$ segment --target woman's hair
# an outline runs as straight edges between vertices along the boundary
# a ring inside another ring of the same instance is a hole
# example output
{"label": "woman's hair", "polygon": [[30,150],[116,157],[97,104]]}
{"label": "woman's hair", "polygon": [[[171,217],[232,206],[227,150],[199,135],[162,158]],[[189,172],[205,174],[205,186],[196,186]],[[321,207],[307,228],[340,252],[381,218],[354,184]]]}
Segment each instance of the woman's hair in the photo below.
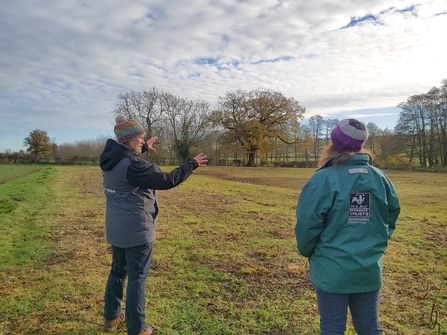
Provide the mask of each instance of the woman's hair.
{"label": "woman's hair", "polygon": [[348,150],[340,151],[336,149],[331,141],[323,150],[320,158],[318,164],[318,168],[322,167],[325,164],[331,159],[333,159],[332,165],[338,165],[342,164],[347,161],[351,158],[353,154],[358,153],[365,153],[370,155],[372,160],[375,156],[367,149],[363,148],[358,151],[350,151]]}

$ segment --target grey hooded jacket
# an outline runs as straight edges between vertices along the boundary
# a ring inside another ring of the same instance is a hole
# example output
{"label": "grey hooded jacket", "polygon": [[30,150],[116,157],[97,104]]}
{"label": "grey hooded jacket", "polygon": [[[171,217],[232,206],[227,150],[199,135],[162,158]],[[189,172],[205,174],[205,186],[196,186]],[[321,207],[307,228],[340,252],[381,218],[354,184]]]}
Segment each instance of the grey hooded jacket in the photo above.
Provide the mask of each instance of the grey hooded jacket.
{"label": "grey hooded jacket", "polygon": [[[106,196],[106,239],[109,244],[123,248],[127,248],[150,243],[154,241],[158,211],[156,190],[166,190],[177,186],[189,177],[194,169],[198,167],[196,160],[190,159],[169,173],[164,172],[157,166],[145,160],[128,147],[109,138],[100,159],[100,165],[103,176],[104,191]],[[147,149],[147,145],[144,145],[143,152]]]}

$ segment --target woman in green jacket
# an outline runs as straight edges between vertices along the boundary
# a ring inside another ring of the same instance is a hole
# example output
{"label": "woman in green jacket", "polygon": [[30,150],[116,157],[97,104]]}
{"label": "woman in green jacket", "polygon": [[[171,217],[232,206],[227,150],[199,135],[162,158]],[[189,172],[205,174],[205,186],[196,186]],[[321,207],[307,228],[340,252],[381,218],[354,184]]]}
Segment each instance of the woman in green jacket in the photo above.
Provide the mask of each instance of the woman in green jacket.
{"label": "woman in green jacket", "polygon": [[368,130],[364,124],[354,119],[344,119],[331,131],[331,142],[324,150],[319,163],[319,168],[302,189],[296,210],[297,220],[295,231],[299,253],[309,259],[311,281],[315,285],[320,316],[321,335],[345,334],[347,309],[349,307],[356,332],[361,335],[383,334],[378,318],[379,311],[380,289],[382,285],[382,258],[394,229],[400,210],[400,205],[393,184],[381,170],[372,166],[372,156],[363,148],[368,136]]}

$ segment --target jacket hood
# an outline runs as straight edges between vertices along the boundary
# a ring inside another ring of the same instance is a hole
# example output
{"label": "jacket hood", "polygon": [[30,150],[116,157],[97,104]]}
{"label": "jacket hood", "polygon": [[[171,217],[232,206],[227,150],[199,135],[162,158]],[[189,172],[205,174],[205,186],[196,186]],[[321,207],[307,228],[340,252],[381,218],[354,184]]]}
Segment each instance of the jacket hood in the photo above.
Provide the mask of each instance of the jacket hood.
{"label": "jacket hood", "polygon": [[125,145],[119,143],[112,139],[108,139],[105,146],[104,150],[101,155],[99,161],[101,169],[107,171],[113,169],[114,166],[124,158],[131,156],[135,156],[135,153],[129,148]]}

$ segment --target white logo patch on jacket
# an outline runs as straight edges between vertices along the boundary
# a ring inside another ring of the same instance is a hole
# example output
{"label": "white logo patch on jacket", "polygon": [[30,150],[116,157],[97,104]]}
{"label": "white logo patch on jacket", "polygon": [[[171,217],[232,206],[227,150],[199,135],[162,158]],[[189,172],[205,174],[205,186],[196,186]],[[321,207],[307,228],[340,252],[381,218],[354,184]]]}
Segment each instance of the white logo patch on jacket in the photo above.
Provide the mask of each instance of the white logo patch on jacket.
{"label": "white logo patch on jacket", "polygon": [[348,222],[350,224],[364,224],[368,222],[370,215],[370,193],[350,193],[349,199],[350,199]]}

